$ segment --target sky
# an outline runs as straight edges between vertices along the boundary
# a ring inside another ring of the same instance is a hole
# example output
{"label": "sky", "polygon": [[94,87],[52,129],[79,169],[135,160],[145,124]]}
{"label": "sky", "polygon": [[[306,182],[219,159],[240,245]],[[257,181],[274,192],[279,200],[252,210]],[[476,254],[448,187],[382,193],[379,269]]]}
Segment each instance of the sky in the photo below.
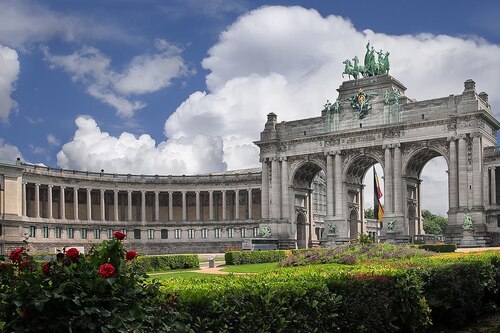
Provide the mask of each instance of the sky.
{"label": "sky", "polygon": [[[258,149],[252,142],[258,139],[268,113],[275,112],[279,121],[319,116],[325,100],[336,100],[336,90],[342,81],[343,60],[363,53],[368,40],[378,49],[390,51],[391,75],[407,86],[406,96],[421,100],[462,93],[465,79],[475,79],[477,90],[489,93],[489,101],[498,118],[500,107],[500,19],[500,3],[494,0],[485,0],[476,5],[464,0],[427,2],[415,1],[351,1],[149,0],[66,0],[52,1],[0,0],[0,162],[14,162],[17,156],[26,162],[70,169],[141,174],[190,174],[216,172],[259,166]],[[430,161],[423,170],[423,207],[444,215],[449,207],[442,199],[447,193],[446,164],[442,158]],[[367,198],[371,191],[367,182]]]}

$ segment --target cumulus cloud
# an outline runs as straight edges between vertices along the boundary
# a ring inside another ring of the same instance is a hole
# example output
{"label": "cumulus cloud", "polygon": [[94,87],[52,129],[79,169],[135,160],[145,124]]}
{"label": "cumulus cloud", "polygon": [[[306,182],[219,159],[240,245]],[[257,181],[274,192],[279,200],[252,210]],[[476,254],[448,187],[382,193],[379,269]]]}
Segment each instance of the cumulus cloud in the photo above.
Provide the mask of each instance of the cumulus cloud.
{"label": "cumulus cloud", "polygon": [[0,44],[8,45],[15,48],[24,48],[25,44],[33,42],[41,42],[50,40],[54,38],[59,38],[66,41],[71,41],[82,40],[82,38],[124,40],[129,40],[134,38],[119,29],[103,22],[92,18],[87,18],[53,11],[44,6],[40,2],[29,0],[2,0],[0,4]]}
{"label": "cumulus cloud", "polygon": [[22,159],[23,159],[21,153],[17,147],[13,145],[11,145],[5,142],[4,139],[0,138],[0,160],[1,162],[14,163],[18,157]]}
{"label": "cumulus cloud", "polygon": [[126,118],[132,117],[135,112],[145,107],[146,103],[129,98],[129,94],[142,94],[155,92],[169,86],[174,78],[186,76],[191,73],[180,54],[182,50],[160,39],[156,41],[156,53],[136,56],[122,73],[113,70],[111,66],[111,59],[94,47],[84,47],[72,54],[60,56],[51,54],[47,47],[41,48],[52,69],[60,68],[70,74],[73,81],[82,83],[90,95],[114,108],[118,116]]}
{"label": "cumulus cloud", "polygon": [[101,131],[94,119],[81,116],[76,119],[77,130],[72,141],[64,144],[57,156],[58,165],[64,168],[93,171],[106,170],[104,172],[146,174],[186,174],[205,173],[225,170],[226,166],[222,159],[223,154],[222,147],[222,140],[217,137],[198,135],[188,138],[182,137],[162,142],[157,144],[147,133],[138,137],[124,131],[119,137],[112,136],[108,133]]}
{"label": "cumulus cloud", "polygon": [[11,112],[17,108],[17,104],[11,97],[12,92],[15,90],[15,82],[17,81],[20,70],[20,65],[17,52],[11,48],[0,45],[0,122],[6,123]]}

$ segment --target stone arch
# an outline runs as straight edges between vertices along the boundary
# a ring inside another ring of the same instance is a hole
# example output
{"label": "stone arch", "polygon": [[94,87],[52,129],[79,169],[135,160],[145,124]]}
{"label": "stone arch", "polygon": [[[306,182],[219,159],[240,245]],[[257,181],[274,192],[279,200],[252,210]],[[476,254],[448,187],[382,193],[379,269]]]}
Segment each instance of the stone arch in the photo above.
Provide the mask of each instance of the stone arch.
{"label": "stone arch", "polygon": [[369,168],[375,164],[379,163],[385,171],[384,163],[377,154],[369,153],[365,153],[359,152],[347,158],[344,167],[342,178],[347,181],[352,182],[359,182],[361,183]]}
{"label": "stone arch", "polygon": [[293,186],[300,186],[309,185],[312,181],[315,175],[322,170],[325,171],[326,169],[323,163],[320,163],[316,160],[304,160],[294,166],[290,173]]}
{"label": "stone arch", "polygon": [[[405,229],[410,237],[424,233],[421,215],[421,183],[420,176],[426,164],[431,160],[437,157],[444,157],[448,168],[450,164],[448,151],[445,147],[438,144],[418,146],[413,145],[406,149],[406,153],[402,163],[402,177],[407,180],[405,182],[404,194],[406,198],[404,203],[405,215]],[[448,204],[450,199],[448,194]]]}

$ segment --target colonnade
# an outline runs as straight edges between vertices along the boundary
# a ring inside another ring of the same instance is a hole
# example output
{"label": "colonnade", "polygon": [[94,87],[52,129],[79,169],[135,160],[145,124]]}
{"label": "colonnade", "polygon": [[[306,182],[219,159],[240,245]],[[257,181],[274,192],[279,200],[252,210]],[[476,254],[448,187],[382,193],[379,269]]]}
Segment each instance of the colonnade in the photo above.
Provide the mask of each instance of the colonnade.
{"label": "colonnade", "polygon": [[[65,220],[68,218],[79,221],[84,216],[84,220],[93,220],[93,216],[98,216],[97,220],[102,221],[110,220],[118,221],[160,222],[160,208],[165,216],[164,221],[251,220],[260,218],[260,207],[255,207],[260,198],[254,199],[260,193],[257,188],[212,190],[169,190],[165,191],[157,190],[152,191],[140,190],[113,190],[59,186],[22,182],[22,215],[26,217],[57,219]],[[33,207],[28,215],[28,187],[32,187],[34,191]],[[43,187],[47,194],[45,214],[41,212],[41,187]],[[66,213],[68,207],[66,201],[68,191],[72,191],[72,214]],[[58,202],[58,213],[54,215],[53,206],[54,202]],[[188,196],[194,196],[194,208],[188,202]],[[86,194],[86,200],[80,200],[82,189]],[[82,214],[81,201],[85,202],[85,214]],[[55,189],[60,193],[55,201],[53,194]],[[180,203],[174,204],[174,197],[180,197]],[[112,202],[108,204],[106,198],[112,194]],[[180,217],[174,216],[174,211],[178,213],[179,209],[180,205]],[[147,205],[146,197],[152,200],[152,204]],[[160,196],[167,200],[161,200],[167,205],[161,205]],[[208,195],[208,208],[202,201],[206,201]],[[247,201],[241,205],[241,196]],[[148,215],[146,206],[152,206]],[[139,196],[138,202],[132,202]],[[95,210],[99,210],[99,214],[95,214]],[[193,216],[188,216],[188,210]],[[202,212],[208,213],[208,218]],[[97,205],[92,202],[99,201]],[[134,217],[134,206],[136,213]],[[112,211],[109,210],[112,205]]]}

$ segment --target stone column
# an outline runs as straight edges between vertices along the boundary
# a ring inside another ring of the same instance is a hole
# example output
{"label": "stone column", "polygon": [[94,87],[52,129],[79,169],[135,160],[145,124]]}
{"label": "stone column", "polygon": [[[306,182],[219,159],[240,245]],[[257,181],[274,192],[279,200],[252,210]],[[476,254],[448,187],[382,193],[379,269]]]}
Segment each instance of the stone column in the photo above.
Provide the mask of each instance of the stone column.
{"label": "stone column", "polygon": [[403,197],[402,186],[402,180],[401,176],[402,172],[402,166],[401,149],[399,144],[397,144],[394,149],[394,212],[399,215],[403,215],[403,202],[405,201]]}
{"label": "stone column", "polygon": [[159,211],[160,213],[159,204],[159,191],[154,191],[155,208],[155,212],[154,221],[157,222],[159,221]]}
{"label": "stone column", "polygon": [[182,220],[185,221],[187,220],[187,208],[186,195],[186,191],[182,191]]}
{"label": "stone column", "polygon": [[60,204],[59,211],[60,219],[64,220],[66,219],[65,212],[65,188],[66,187],[62,186],[60,188]]}
{"label": "stone column", "polygon": [[26,182],[23,182],[22,185],[22,214],[25,218],[27,215],[27,197]]}
{"label": "stone column", "polygon": [[334,184],[334,174],[333,157],[331,154],[327,154],[326,157],[326,198],[327,202],[326,207],[326,215],[325,220],[332,220],[334,213],[334,200],[333,196],[334,192],[333,190]]}
{"label": "stone column", "polygon": [[132,192],[133,191],[129,190],[127,192],[127,219],[128,221],[132,221]]}
{"label": "stone column", "polygon": [[264,159],[262,162],[262,182],[261,203],[261,213],[262,219],[269,219],[269,167],[267,162],[268,161]]}
{"label": "stone column", "polygon": [[224,190],[222,190],[222,220],[226,220],[226,191]]}
{"label": "stone column", "polygon": [[92,220],[92,207],[91,188],[88,188],[86,189],[87,193],[87,220]]}
{"label": "stone column", "polygon": [[200,191],[196,191],[195,193],[196,199],[196,212],[195,217],[196,215],[196,221],[199,221],[200,219]]}
{"label": "stone column", "polygon": [[385,197],[384,204],[384,211],[390,214],[394,212],[393,205],[393,178],[392,157],[390,145],[384,145],[385,154],[384,179],[384,192]]}
{"label": "stone column", "polygon": [[491,175],[490,184],[490,198],[492,206],[497,204],[496,197],[496,168],[494,167],[493,166],[490,170],[490,177]]}
{"label": "stone column", "polygon": [[77,220],[79,219],[79,204],[78,191],[79,189],[75,187],[73,190],[74,192],[74,198],[73,202],[74,208],[74,219]]}
{"label": "stone column", "polygon": [[237,189],[235,189],[235,220],[239,220],[239,190]]}
{"label": "stone column", "polygon": [[39,218],[40,216],[40,184],[36,183],[38,184],[35,184],[35,217]]}
{"label": "stone column", "polygon": [[247,190],[248,204],[248,219],[251,220],[252,218],[252,209],[253,205],[252,198],[252,190],[251,188]]}
{"label": "stone column", "polygon": [[335,156],[334,174],[335,174],[334,181],[335,179],[335,213],[336,217],[342,217],[343,211],[343,193],[342,170],[342,158],[339,150]]}
{"label": "stone column", "polygon": [[105,191],[106,190],[102,189],[100,191],[100,207],[101,217],[101,221],[105,221],[106,219],[105,213],[106,209],[105,204]]}
{"label": "stone column", "polygon": [[141,193],[141,222],[145,223],[146,221],[146,198],[145,200],[146,191],[142,190]]}
{"label": "stone column", "polygon": [[281,190],[280,186],[281,182],[279,172],[279,162],[276,157],[272,159],[271,169],[272,167],[271,174],[271,218],[275,219],[279,219],[281,216],[281,201],[280,203],[281,195]]}
{"label": "stone column", "polygon": [[209,192],[209,220],[213,220],[214,218],[213,201],[213,191],[211,190],[207,192]]}
{"label": "stone column", "polygon": [[169,221],[173,221],[173,191],[169,191],[168,193],[169,199],[169,208],[168,210],[169,214],[168,219]]}
{"label": "stone column", "polygon": [[47,199],[48,206],[47,204],[48,210],[48,217],[49,219],[53,219],[52,204],[53,206],[52,200],[53,192],[52,194],[53,185],[48,184],[48,201]]}
{"label": "stone column", "polygon": [[473,174],[473,183],[472,187],[473,191],[473,203],[475,207],[482,206],[483,204],[483,195],[482,190],[483,186],[482,181],[482,158],[481,139],[479,133],[475,133],[471,136],[473,137],[472,142],[472,152]]}
{"label": "stone column", "polygon": [[287,158],[283,156],[281,163],[282,163],[281,174],[281,180],[282,186],[281,190],[282,194],[281,198],[282,202],[282,207],[281,212],[283,220],[284,219],[288,219],[290,215],[289,202],[289,190],[288,171],[288,167]]}
{"label": "stone column", "polygon": [[458,176],[457,161],[456,140],[453,136],[448,140],[450,141],[449,146],[449,171],[448,175],[449,179],[449,206],[450,210],[456,209],[458,206]]}
{"label": "stone column", "polygon": [[115,221],[119,221],[119,192],[118,190],[114,190],[114,219]]}
{"label": "stone column", "polygon": [[468,195],[468,185],[467,168],[466,163],[467,165],[467,147],[466,138],[465,134],[461,134],[458,143],[458,181],[459,207],[464,208],[468,207],[467,199]]}

